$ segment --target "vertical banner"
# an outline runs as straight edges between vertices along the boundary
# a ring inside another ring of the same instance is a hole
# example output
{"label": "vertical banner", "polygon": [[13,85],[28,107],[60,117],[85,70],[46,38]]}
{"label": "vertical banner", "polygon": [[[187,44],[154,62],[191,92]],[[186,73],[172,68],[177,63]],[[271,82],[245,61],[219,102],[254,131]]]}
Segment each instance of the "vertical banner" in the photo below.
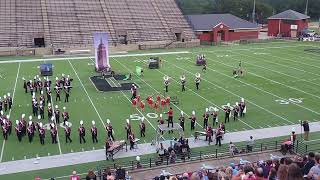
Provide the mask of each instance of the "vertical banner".
{"label": "vertical banner", "polygon": [[108,41],[108,34],[104,32],[100,32],[102,33],[94,33],[94,41],[95,55],[95,59],[96,65],[95,63],[96,71],[102,71],[107,70],[108,72],[111,67],[109,61]]}

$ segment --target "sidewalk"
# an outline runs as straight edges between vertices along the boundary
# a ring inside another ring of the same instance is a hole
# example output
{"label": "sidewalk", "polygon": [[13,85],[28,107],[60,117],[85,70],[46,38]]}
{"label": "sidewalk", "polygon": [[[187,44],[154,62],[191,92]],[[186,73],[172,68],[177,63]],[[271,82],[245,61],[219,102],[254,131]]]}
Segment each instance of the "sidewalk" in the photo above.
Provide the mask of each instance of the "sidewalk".
{"label": "sidewalk", "polygon": [[[101,150],[96,150],[83,152],[71,153],[59,155],[36,158],[23,160],[13,161],[6,162],[0,163],[0,175],[22,172],[45,169],[57,167],[87,163],[92,162],[101,161],[106,159],[104,149],[99,149]],[[291,125],[260,129],[251,130],[235,132],[225,134],[224,139],[222,143],[225,144],[229,143],[230,141],[235,142],[233,143],[247,141],[251,135],[255,140],[262,139],[277,137],[282,136],[289,136],[291,134],[292,128],[295,128],[296,134],[300,134],[300,123],[295,125]],[[114,157],[115,159],[128,157],[132,157],[155,153],[157,148],[149,143],[148,143],[138,145],[138,150],[132,151],[128,150],[128,153],[124,150],[117,153]],[[189,144],[191,148],[208,146],[207,142],[201,140],[197,141],[190,137]],[[310,126],[311,132],[320,132],[320,122],[314,122],[309,124]],[[164,146],[166,147],[170,146],[170,141],[165,141]]]}

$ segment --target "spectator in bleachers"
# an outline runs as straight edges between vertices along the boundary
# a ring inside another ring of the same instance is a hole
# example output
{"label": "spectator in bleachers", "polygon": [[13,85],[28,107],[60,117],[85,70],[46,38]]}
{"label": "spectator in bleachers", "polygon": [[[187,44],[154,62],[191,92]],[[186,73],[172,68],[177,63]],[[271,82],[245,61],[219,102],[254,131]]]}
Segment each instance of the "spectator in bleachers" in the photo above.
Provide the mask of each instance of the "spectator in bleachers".
{"label": "spectator in bleachers", "polygon": [[226,179],[229,180],[231,180],[233,176],[233,168],[229,166],[230,167],[227,167],[225,171],[226,175]]}
{"label": "spectator in bleachers", "polygon": [[293,163],[289,165],[288,170],[288,180],[303,180],[303,176],[301,170],[297,164],[295,163]]}
{"label": "spectator in bleachers", "polygon": [[282,163],[279,167],[277,174],[277,179],[280,180],[287,180],[288,170],[288,166],[283,164]]}
{"label": "spectator in bleachers", "polygon": [[86,175],[86,180],[97,180],[97,176],[95,174],[92,170],[89,170],[87,177]]}
{"label": "spectator in bleachers", "polygon": [[255,169],[255,179],[258,180],[264,180],[264,176],[263,169],[260,167],[259,167]]}
{"label": "spectator in bleachers", "polygon": [[316,164],[311,168],[308,174],[308,178],[312,179],[313,180],[318,180],[320,176],[320,154],[316,154],[315,156],[315,160]]}
{"label": "spectator in bleachers", "polygon": [[169,157],[170,161],[171,164],[172,162],[172,164],[176,162],[176,157],[177,159],[176,154],[174,150],[172,150]]}
{"label": "spectator in bleachers", "polygon": [[315,159],[315,154],[312,152],[310,152],[307,156],[308,160],[307,161],[303,167],[302,170],[304,175],[307,175],[312,167],[316,164]]}
{"label": "spectator in bleachers", "polygon": [[277,172],[275,168],[271,168],[269,172],[268,179],[269,180],[276,180],[276,174]]}

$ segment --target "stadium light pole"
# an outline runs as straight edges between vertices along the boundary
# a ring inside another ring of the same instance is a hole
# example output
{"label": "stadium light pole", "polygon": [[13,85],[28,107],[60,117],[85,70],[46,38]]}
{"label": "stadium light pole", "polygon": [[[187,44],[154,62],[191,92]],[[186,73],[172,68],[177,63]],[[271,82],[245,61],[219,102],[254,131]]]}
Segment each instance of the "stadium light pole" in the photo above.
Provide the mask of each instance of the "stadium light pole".
{"label": "stadium light pole", "polygon": [[310,0],[306,0],[305,15],[309,14],[308,13],[308,1]]}
{"label": "stadium light pole", "polygon": [[253,5],[252,18],[252,22],[255,23],[255,18],[256,4],[256,0],[253,1]]}

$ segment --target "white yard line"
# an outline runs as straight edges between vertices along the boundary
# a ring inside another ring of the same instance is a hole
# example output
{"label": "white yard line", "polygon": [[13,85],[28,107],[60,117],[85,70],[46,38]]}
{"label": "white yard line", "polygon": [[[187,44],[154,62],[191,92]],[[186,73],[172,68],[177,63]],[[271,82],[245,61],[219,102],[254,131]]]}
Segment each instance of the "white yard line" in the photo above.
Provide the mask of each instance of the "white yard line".
{"label": "white yard line", "polygon": [[[244,82],[239,79],[236,79],[230,76],[220,72],[207,67],[207,69],[211,70],[212,71],[216,72],[227,77],[235,80],[252,87],[267,94],[268,94],[283,100],[284,98],[272,93],[257,87],[256,86],[249,83]],[[296,104],[295,105],[307,110],[316,114],[320,115],[320,113],[309,108],[303,106],[297,103],[292,102],[292,104]],[[288,86],[278,82],[264,77],[251,72],[247,72],[261,78],[267,79],[272,82],[278,84],[282,84],[280,85]],[[206,59],[222,64],[229,67],[234,68],[233,66],[223,63],[219,61],[214,60],[209,58]],[[287,122],[292,123],[292,122],[284,118]],[[291,87],[291,88],[296,89],[296,88]],[[312,95],[315,96],[317,95]],[[318,97],[320,98],[319,96],[316,97]],[[290,87],[289,85],[288,87]],[[309,92],[308,94],[310,94]],[[282,117],[281,119],[283,119]]]}
{"label": "white yard line", "polygon": [[[16,91],[17,83],[20,71],[21,63],[19,63],[17,72],[14,86],[12,97],[12,102],[14,102],[15,93]],[[2,162],[4,150],[6,140],[3,140],[2,148],[1,149],[0,162]],[[14,108],[15,105],[13,103],[13,106],[9,111],[9,114],[8,114],[10,117],[12,110],[12,108]]]}
{"label": "white yard line", "polygon": [[89,95],[89,94],[86,89],[81,80],[77,72],[74,67],[70,61],[69,59],[68,61],[69,63],[78,79],[80,83],[88,98],[91,104],[98,116],[101,122],[104,127],[105,130],[106,128],[106,127],[98,111],[91,98]]}
{"label": "white yard line", "polygon": [[[294,76],[284,73],[271,69],[261,66],[249,63],[247,62],[249,61],[245,61],[245,64],[249,64],[249,65],[257,67],[268,70],[269,71],[275,72],[279,74],[281,74],[285,76],[293,78],[298,79],[305,82],[318,86],[320,86],[320,84],[309,81],[298,77]],[[244,56],[252,58],[259,60],[261,59],[256,58],[253,56],[251,56],[244,54],[232,52],[233,53]]]}
{"label": "white yard line", "polygon": [[[52,58],[34,59],[16,60],[8,60],[0,61],[0,64],[11,63],[24,63],[33,62],[50,61],[62,61],[79,60],[86,60],[89,58],[94,58],[94,56],[86,56],[84,57],[72,57],[56,58]],[[191,53],[187,51],[174,51],[172,52],[167,52],[149,53],[132,54],[118,55],[112,55],[108,57],[127,57],[144,56],[152,56],[161,55],[178,54],[182,54]]]}
{"label": "white yard line", "polygon": [[[282,49],[286,48],[303,47],[314,47],[310,45],[299,45],[297,46],[278,46],[262,47],[245,48],[238,48],[232,49],[232,51],[240,51],[255,50],[262,49],[260,50],[269,49]],[[218,49],[220,50],[203,50],[191,51],[194,53],[201,53],[205,52],[212,53],[222,52],[226,52],[226,50],[222,50]],[[223,46],[227,49],[230,50],[230,49],[227,48],[231,46]]]}

